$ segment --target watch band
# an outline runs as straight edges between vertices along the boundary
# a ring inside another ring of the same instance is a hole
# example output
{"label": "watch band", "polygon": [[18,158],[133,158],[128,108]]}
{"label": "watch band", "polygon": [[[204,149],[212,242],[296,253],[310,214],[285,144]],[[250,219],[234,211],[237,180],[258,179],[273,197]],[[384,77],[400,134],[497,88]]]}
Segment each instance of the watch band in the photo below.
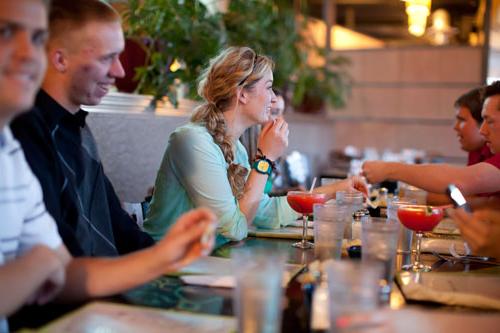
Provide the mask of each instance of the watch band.
{"label": "watch band", "polygon": [[265,194],[269,194],[271,192],[273,184],[273,177],[269,176],[266,182],[265,189],[264,187],[264,192]]}
{"label": "watch band", "polygon": [[260,148],[257,148],[257,153],[254,159],[254,161],[256,160],[263,159],[267,160],[271,165],[272,169],[275,170],[276,168],[275,162],[271,160],[264,154]]}

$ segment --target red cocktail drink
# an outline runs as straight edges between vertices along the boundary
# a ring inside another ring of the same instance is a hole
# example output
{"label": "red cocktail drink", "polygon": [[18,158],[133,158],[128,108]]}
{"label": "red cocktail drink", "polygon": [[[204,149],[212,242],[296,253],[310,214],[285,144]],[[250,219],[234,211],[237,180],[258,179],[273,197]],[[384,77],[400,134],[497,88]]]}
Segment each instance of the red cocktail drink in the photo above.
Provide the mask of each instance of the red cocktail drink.
{"label": "red cocktail drink", "polygon": [[431,267],[420,262],[421,242],[424,232],[432,231],[435,226],[443,219],[443,209],[441,208],[423,205],[413,205],[409,204],[399,206],[398,211],[398,217],[400,222],[407,228],[416,231],[417,242],[416,243],[416,254],[415,261],[412,265],[402,267],[405,269],[417,272],[431,271]]}
{"label": "red cocktail drink", "polygon": [[297,212],[303,214],[308,215],[312,214],[313,210],[313,205],[317,203],[326,203],[326,196],[323,194],[304,192],[297,191],[293,191],[288,193],[287,200],[292,209]]}
{"label": "red cocktail drink", "polygon": [[443,216],[443,211],[439,208],[422,205],[404,205],[398,209],[398,217],[402,224],[409,229],[416,231],[428,232],[433,230],[434,227],[442,220]]}
{"label": "red cocktail drink", "polygon": [[327,198],[326,194],[313,193],[309,192],[299,191],[290,191],[287,195],[287,200],[292,209],[298,213],[302,214],[303,224],[302,240],[299,242],[293,244],[292,246],[297,247],[303,249],[308,249],[313,247],[313,244],[307,241],[307,225],[308,215],[312,214],[313,210],[313,205],[317,203],[321,203],[322,204],[326,202]]}

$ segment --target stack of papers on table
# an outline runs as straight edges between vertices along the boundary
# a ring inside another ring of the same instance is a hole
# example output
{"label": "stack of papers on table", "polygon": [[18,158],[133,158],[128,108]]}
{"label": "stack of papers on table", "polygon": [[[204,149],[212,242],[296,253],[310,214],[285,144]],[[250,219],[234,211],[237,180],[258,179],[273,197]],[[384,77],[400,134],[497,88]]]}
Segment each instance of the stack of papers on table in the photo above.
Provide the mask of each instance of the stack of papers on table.
{"label": "stack of papers on table", "polygon": [[460,231],[458,227],[452,219],[448,217],[446,217],[434,228],[432,232],[437,234],[454,235],[460,235]]}
{"label": "stack of papers on table", "polygon": [[[231,259],[216,257],[203,257],[179,271],[180,278],[185,284],[225,288],[234,288],[235,284],[234,267]],[[286,264],[283,279],[283,286],[286,287],[292,278],[300,272],[303,267],[302,265]]]}
{"label": "stack of papers on table", "polygon": [[227,333],[236,331],[236,320],[232,317],[197,314],[179,311],[173,311],[110,303],[97,302],[89,304],[78,310],[60,318],[42,328],[39,332],[44,333],[82,333],[95,332],[118,333],[134,333],[138,332],[161,333],[165,332],[188,333],[194,332],[215,333]]}
{"label": "stack of papers on table", "polygon": [[428,301],[452,305],[466,306],[478,308],[500,310],[500,274],[483,275],[475,273],[446,273],[442,272],[434,273],[433,272],[423,273],[399,272],[397,275],[397,280],[406,299],[418,301]]}
{"label": "stack of papers on table", "polygon": [[464,240],[460,237],[460,232],[453,220],[449,218],[445,218],[429,233],[425,233],[425,236],[422,240],[422,252],[435,252],[443,254],[450,254],[450,249],[453,243],[458,254],[466,254],[464,243]]}
{"label": "stack of papers on table", "polygon": [[421,251],[430,253],[435,252],[442,254],[450,254],[450,250],[453,244],[458,254],[465,255],[466,253],[465,247],[464,240],[460,238],[454,238],[432,237],[427,237],[422,239],[421,247]]}

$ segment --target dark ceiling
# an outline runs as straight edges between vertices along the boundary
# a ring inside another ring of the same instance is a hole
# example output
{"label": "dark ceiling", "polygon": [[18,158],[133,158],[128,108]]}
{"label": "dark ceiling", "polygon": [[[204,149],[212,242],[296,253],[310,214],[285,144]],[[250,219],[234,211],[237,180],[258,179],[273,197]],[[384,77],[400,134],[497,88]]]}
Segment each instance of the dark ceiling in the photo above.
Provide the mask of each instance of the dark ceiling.
{"label": "dark ceiling", "polygon": [[[405,12],[405,3],[399,0],[330,0],[336,5],[336,22],[341,25],[345,26],[354,30],[385,41],[389,44],[414,44],[425,43],[424,39],[411,36],[408,32],[407,27],[407,16]],[[464,43],[468,39],[468,33],[472,30],[477,28],[474,25],[474,18],[478,9],[480,0],[432,0],[432,5],[431,12],[440,8],[444,8],[449,12],[451,20],[451,26],[458,28],[458,33],[455,37],[455,43]],[[322,18],[324,0],[307,0],[309,14],[315,17]]]}

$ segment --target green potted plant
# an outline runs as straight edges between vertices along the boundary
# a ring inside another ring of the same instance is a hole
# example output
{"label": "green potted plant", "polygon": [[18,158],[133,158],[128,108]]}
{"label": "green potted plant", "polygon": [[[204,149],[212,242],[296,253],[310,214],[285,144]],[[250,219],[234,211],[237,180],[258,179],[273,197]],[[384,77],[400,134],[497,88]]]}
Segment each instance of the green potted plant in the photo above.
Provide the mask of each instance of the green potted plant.
{"label": "green potted plant", "polygon": [[227,35],[227,44],[232,45],[243,45],[250,46],[258,52],[269,56],[275,61],[274,86],[286,91],[290,88],[290,78],[303,61],[303,53],[297,46],[301,41],[301,36],[297,33],[300,29],[297,25],[294,12],[288,1],[254,0],[231,0],[228,10],[223,16],[224,24]]}
{"label": "green potted plant", "polygon": [[177,88],[182,84],[187,85],[187,96],[194,99],[196,95],[196,79],[210,57],[214,56],[221,47],[223,35],[220,17],[209,13],[207,9],[199,0],[130,0],[124,15],[127,37],[135,40],[146,52],[146,64],[136,69],[135,79],[139,81],[137,92],[153,95],[156,102],[166,96],[175,107],[178,103]]}
{"label": "green potted plant", "polygon": [[291,98],[292,104],[300,110],[306,110],[302,104],[315,101],[323,106],[323,101],[334,107],[343,106],[349,85],[345,70],[346,60],[331,55],[325,56],[326,65],[321,67],[312,67],[307,62],[308,54],[312,51],[324,56],[326,51],[311,44],[300,34],[305,28],[306,20],[296,20],[296,14],[290,2],[285,0],[231,0],[226,13],[210,13],[200,0],[129,0],[124,16],[127,36],[135,40],[146,52],[146,64],[136,69],[135,79],[139,81],[137,92],[154,95],[154,102],[165,97],[176,107],[178,87],[182,84],[187,86],[187,98],[197,99],[196,80],[202,69],[221,48],[230,45],[250,46],[258,52],[271,56],[275,60],[274,86],[283,90],[285,96]]}
{"label": "green potted plant", "polygon": [[350,93],[351,80],[346,68],[349,63],[348,59],[344,57],[328,54],[323,50],[317,50],[322,53],[325,60],[325,66],[315,67],[307,65],[302,66],[297,69],[292,98],[292,104],[298,111],[306,113],[316,113],[324,111],[326,105],[335,109],[345,106],[348,94]]}
{"label": "green potted plant", "polygon": [[[350,79],[346,69],[349,62],[345,57],[339,57],[316,45],[302,33],[306,28],[308,19],[297,20],[295,11],[290,1],[278,0],[231,0],[228,11],[223,17],[227,33],[227,40],[230,45],[247,45],[255,49],[259,52],[271,56],[274,60],[276,65],[274,73],[274,85],[282,90],[285,96],[290,97],[291,103],[297,111],[308,112],[317,112],[324,109],[325,105],[335,108],[344,106],[350,87]],[[325,65],[320,67],[313,67],[307,62],[308,56],[312,52],[325,60]]]}

